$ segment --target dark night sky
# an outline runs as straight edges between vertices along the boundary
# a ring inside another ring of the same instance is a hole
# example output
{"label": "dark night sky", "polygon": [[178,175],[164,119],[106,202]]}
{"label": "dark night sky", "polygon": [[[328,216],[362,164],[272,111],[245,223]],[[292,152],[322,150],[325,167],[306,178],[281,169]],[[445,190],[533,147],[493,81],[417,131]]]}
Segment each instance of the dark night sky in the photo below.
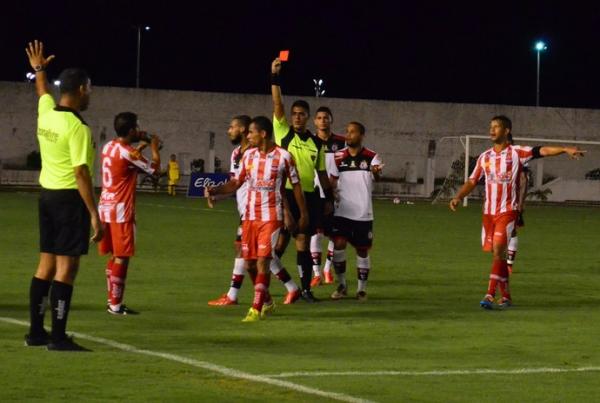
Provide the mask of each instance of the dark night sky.
{"label": "dark night sky", "polygon": [[600,2],[539,2],[533,1],[501,2],[337,0],[325,1],[219,1],[185,2],[177,0],[154,2],[92,0],[88,1],[32,1],[3,6],[0,22],[0,80],[22,81],[28,68],[24,52],[26,42],[35,38],[43,39],[48,51],[57,54],[49,75],[56,76],[64,67],[79,66],[89,71],[95,85],[135,86],[136,34],[134,24],[149,24],[152,30],[142,36],[142,87],[231,92],[268,93],[268,74],[270,62],[280,49],[291,48],[291,59],[284,70],[284,93],[306,95],[313,94],[312,77],[325,79],[326,97],[532,105],[535,101],[536,56],[533,46],[535,39],[543,38],[550,48],[542,56],[542,105],[574,107],[600,108]]}

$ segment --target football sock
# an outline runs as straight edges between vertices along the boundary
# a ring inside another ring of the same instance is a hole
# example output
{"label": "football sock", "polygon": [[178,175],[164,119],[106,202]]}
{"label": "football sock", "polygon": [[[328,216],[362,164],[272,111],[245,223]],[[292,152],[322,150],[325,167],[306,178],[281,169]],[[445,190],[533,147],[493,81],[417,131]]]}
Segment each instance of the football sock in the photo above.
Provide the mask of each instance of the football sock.
{"label": "football sock", "polygon": [[366,289],[370,268],[370,257],[368,256],[364,258],[357,256],[357,268],[358,286],[357,290],[358,292],[362,291],[366,291]]}
{"label": "football sock", "polygon": [[508,265],[512,266],[516,257],[516,255],[518,248],[518,236],[514,236],[516,237],[511,237],[508,244],[508,256],[507,261]]}
{"label": "football sock", "polygon": [[323,236],[320,232],[311,237],[310,242],[310,251],[312,260],[312,264],[313,272],[314,276],[320,276],[320,269],[322,253],[322,249],[321,245]]}
{"label": "football sock", "polygon": [[32,277],[30,288],[30,335],[39,335],[44,333],[44,329],[43,325],[45,312],[47,306],[49,290],[51,285],[50,281],[40,279],[36,277]]}
{"label": "football sock", "polygon": [[124,295],[128,264],[127,262],[121,263],[117,263],[115,261],[112,265],[110,281],[110,302],[109,306],[113,311],[117,311],[120,309]]}
{"label": "football sock", "polygon": [[245,262],[243,258],[236,258],[234,262],[234,266],[231,281],[229,290],[227,294],[230,300],[237,300],[237,296],[240,288],[241,288],[245,274],[244,267]]}
{"label": "football sock", "polygon": [[324,268],[324,272],[328,272],[330,271],[333,264],[333,254],[334,246],[333,241],[329,240],[327,250],[327,254],[325,263]]}
{"label": "football sock", "polygon": [[260,312],[264,303],[268,288],[268,282],[271,274],[258,273],[256,277],[256,281],[254,287],[255,293],[252,307]]}
{"label": "football sock", "polygon": [[345,275],[346,271],[346,250],[333,250],[333,262],[335,273],[339,283],[345,287],[347,286],[346,281]]}
{"label": "football sock", "polygon": [[509,275],[507,261],[505,260],[501,260],[500,274],[499,287],[503,298],[511,300],[509,285]]}
{"label": "football sock", "polygon": [[105,269],[107,285],[108,299],[110,302],[110,278],[112,269],[112,265],[114,262],[114,257],[111,257],[107,262],[106,269]]}
{"label": "football sock", "polygon": [[488,286],[487,295],[493,297],[495,296],[497,286],[498,282],[502,280],[502,270],[503,262],[505,265],[505,261],[500,259],[494,259],[492,265],[491,273],[489,277],[489,281]]}
{"label": "football sock", "polygon": [[73,290],[73,286],[68,284],[56,281],[53,281],[50,290],[50,302],[52,310],[52,324],[51,339],[55,342],[63,340],[66,338],[66,327]]}
{"label": "football sock", "polygon": [[302,291],[310,290],[311,286],[310,285],[312,278],[312,261],[311,256],[309,251],[297,251],[297,265],[299,273],[301,279]]}
{"label": "football sock", "polygon": [[294,291],[298,289],[297,285],[291,277],[287,270],[283,267],[279,258],[276,254],[271,260],[270,265],[270,269],[271,273],[277,277],[285,286],[288,292]]}

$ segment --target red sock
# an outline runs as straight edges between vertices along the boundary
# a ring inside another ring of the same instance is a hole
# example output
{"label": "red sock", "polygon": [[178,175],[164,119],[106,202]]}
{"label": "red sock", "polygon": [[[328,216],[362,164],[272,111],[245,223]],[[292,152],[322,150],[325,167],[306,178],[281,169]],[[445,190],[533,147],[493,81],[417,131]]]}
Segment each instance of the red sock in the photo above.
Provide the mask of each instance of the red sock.
{"label": "red sock", "polygon": [[499,285],[503,298],[511,300],[511,297],[509,287],[509,276],[508,265],[506,260],[501,260],[500,275],[501,279],[499,281]]}
{"label": "red sock", "polygon": [[253,303],[252,307],[256,310],[261,311],[267,294],[268,284],[268,278],[269,276],[263,273],[258,273],[256,277],[255,288],[255,294]]}
{"label": "red sock", "polygon": [[110,281],[110,286],[111,288],[109,298],[110,296],[110,305],[119,305],[122,303],[125,287],[125,282],[127,274],[127,263],[118,263],[114,262],[112,266]]}
{"label": "red sock", "polygon": [[273,300],[269,290],[270,285],[271,273],[269,272],[268,271],[265,275],[265,283],[266,289],[265,294],[265,298],[264,302],[268,304],[274,303],[273,302]]}
{"label": "red sock", "polygon": [[108,260],[105,272],[106,274],[107,288],[108,296],[109,301],[110,299],[111,287],[111,283],[110,279],[112,271],[112,267],[114,263],[114,258],[112,258]]}
{"label": "red sock", "polygon": [[494,259],[492,265],[491,273],[489,277],[489,282],[488,286],[487,295],[494,297],[496,292],[496,288],[498,283],[501,279],[502,275],[501,276],[503,263],[504,262],[504,268],[506,264],[504,260],[499,260]]}

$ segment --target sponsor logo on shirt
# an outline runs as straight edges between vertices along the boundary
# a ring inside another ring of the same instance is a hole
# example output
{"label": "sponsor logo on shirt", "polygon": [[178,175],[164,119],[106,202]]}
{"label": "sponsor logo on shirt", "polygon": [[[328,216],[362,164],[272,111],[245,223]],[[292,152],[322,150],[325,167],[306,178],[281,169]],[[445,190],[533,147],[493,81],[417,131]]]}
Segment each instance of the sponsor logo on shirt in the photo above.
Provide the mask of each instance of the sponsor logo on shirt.
{"label": "sponsor logo on shirt", "polygon": [[275,186],[275,180],[273,179],[266,180],[264,179],[256,179],[253,183],[251,187],[252,190],[265,190],[270,191],[274,190]]}

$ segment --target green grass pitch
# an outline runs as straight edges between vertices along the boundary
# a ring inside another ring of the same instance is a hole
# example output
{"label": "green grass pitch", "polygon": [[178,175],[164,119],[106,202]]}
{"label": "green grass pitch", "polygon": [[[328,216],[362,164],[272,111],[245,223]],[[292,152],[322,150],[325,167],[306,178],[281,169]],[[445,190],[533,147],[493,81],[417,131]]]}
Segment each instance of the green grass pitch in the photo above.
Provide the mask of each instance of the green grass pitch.
{"label": "green grass pitch", "polygon": [[[276,312],[267,320],[251,324],[241,323],[253,296],[247,278],[240,295],[240,306],[221,308],[207,307],[207,301],[227,291],[233,260],[233,239],[238,219],[230,199],[209,212],[203,201],[145,193],[138,196],[138,252],[131,264],[126,291],[126,303],[143,314],[118,318],[105,313],[105,258],[98,256],[94,248],[83,260],[76,284],[68,330],[133,346],[151,353],[164,353],[290,383],[325,393],[317,395],[295,388],[228,376],[211,370],[136,351],[124,351],[107,344],[80,338],[76,339],[93,353],[56,353],[22,346],[27,328],[4,318],[28,321],[28,285],[37,263],[37,194],[0,191],[0,368],[0,401],[33,401],[56,402],[76,401],[263,402],[312,402],[360,399],[381,402],[576,402],[597,400],[600,395],[600,235],[600,210],[596,208],[549,206],[529,206],[511,285],[515,306],[507,311],[482,311],[478,304],[486,289],[491,257],[480,250],[480,205],[474,204],[453,214],[443,205],[395,205],[388,201],[375,201],[375,239],[366,304],[350,299],[337,302],[327,301],[333,286],[316,287],[315,295],[326,300],[316,306],[299,302],[291,306],[278,305]],[[348,274],[351,295],[356,289],[355,254],[349,251]],[[284,289],[275,278],[270,285],[277,302],[284,297]],[[297,280],[292,248],[284,258],[285,265]],[[304,372],[280,379],[267,377],[290,372]]]}

